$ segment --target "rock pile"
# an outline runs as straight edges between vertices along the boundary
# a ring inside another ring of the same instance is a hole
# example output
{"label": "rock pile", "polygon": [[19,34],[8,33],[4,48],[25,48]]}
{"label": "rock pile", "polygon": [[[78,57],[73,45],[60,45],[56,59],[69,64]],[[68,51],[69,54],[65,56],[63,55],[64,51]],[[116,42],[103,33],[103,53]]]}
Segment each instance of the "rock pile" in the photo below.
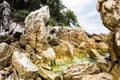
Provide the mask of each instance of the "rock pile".
{"label": "rock pile", "polygon": [[[105,80],[113,80],[111,75],[106,73],[102,73],[97,65],[89,63],[81,63],[80,60],[81,59],[85,57],[87,58],[91,58],[91,57],[95,59],[104,60],[103,53],[109,52],[108,51],[108,47],[104,42],[103,37],[96,35],[92,36],[92,37],[85,32],[82,28],[79,28],[73,29],[69,27],[46,27],[45,25],[49,19],[50,15],[49,14],[49,10],[48,6],[47,6],[42,7],[42,8],[32,12],[26,17],[25,22],[25,27],[23,24],[23,26],[14,22],[7,22],[9,23],[8,30],[2,29],[4,30],[6,34],[2,35],[0,35],[0,80],[40,80],[44,79],[49,80],[63,80],[61,79],[70,80],[77,80],[75,79],[81,80],[79,79],[85,80],[89,77],[92,79],[90,80],[95,79],[91,76],[95,75],[97,77],[96,78],[103,79],[103,76]],[[84,76],[88,76],[88,77],[84,77]],[[68,65],[71,64],[70,66]]]}

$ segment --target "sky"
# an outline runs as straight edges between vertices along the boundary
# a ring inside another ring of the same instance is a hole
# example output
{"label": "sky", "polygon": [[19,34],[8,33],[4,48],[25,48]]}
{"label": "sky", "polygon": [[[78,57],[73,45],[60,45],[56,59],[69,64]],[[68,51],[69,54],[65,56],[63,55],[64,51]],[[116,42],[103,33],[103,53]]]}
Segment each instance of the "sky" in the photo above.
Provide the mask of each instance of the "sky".
{"label": "sky", "polygon": [[109,30],[105,28],[103,24],[102,23],[101,19],[100,18],[100,14],[97,12],[96,7],[97,0],[85,0],[87,1],[81,0],[62,0],[63,4],[69,9],[73,11],[74,11],[74,12],[76,15],[79,23],[86,31],[87,32],[91,34],[95,33],[96,34],[105,33],[105,34],[109,33]]}

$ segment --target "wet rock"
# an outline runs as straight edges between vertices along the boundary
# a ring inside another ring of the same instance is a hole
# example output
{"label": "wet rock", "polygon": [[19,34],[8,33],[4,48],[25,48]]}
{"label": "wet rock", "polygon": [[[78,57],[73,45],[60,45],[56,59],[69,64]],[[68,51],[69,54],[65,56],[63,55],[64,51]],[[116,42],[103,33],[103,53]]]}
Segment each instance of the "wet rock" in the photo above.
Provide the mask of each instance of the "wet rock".
{"label": "wet rock", "polygon": [[41,51],[47,49],[47,44],[48,46],[46,35],[45,25],[46,23],[49,19],[50,15],[49,14],[49,10],[48,6],[45,6],[43,7],[42,8],[32,12],[27,16],[25,20],[25,24],[26,34],[29,41],[28,41],[31,46],[36,50],[40,53],[38,54],[41,54],[43,52]]}
{"label": "wet rock", "polygon": [[0,69],[4,69],[2,68],[6,67],[7,64],[10,63],[12,52],[13,54],[13,47],[8,45],[9,44],[2,42],[4,43],[0,43]]}
{"label": "wet rock", "polygon": [[16,51],[13,53],[12,59],[12,63],[16,70],[18,71],[19,75],[23,77],[24,78],[33,78],[36,76],[34,76],[38,70],[38,68],[35,64],[34,65],[28,57],[26,53],[20,53]]}

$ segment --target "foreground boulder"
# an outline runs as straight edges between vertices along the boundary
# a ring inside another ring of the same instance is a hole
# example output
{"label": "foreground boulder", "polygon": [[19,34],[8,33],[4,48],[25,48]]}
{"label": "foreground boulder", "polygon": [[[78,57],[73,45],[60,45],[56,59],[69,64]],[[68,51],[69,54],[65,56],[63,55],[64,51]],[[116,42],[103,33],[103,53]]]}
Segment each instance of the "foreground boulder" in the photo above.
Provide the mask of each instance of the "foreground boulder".
{"label": "foreground boulder", "polygon": [[97,6],[97,10],[100,12],[102,21],[104,22],[102,23],[106,26],[105,27],[112,31],[119,31],[120,29],[120,4],[119,0],[98,0]]}
{"label": "foreground boulder", "polygon": [[81,63],[79,64],[73,64],[68,67],[68,68],[63,71],[63,79],[66,80],[104,80],[102,79],[107,80],[110,79],[108,80],[113,80],[113,76],[107,73],[100,73],[100,70],[98,66],[94,64],[90,63]]}
{"label": "foreground boulder", "polygon": [[34,65],[28,57],[26,53],[20,53],[16,51],[13,53],[12,59],[12,63],[15,68],[18,72],[20,76],[27,79],[28,78],[35,78],[35,76],[38,70],[38,68],[35,64]]}

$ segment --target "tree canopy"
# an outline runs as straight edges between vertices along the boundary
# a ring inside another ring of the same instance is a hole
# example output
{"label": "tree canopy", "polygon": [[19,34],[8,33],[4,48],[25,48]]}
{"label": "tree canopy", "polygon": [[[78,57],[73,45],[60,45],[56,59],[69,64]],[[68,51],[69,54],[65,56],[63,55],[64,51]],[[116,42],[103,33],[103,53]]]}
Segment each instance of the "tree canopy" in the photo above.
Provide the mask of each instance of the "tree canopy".
{"label": "tree canopy", "polygon": [[[21,21],[23,21],[29,12],[37,9],[45,5],[48,5],[50,10],[50,13],[51,17],[48,23],[46,23],[52,26],[55,25],[53,26],[58,25],[65,25],[65,26],[69,25],[69,22],[71,18],[76,24],[77,22],[77,18],[73,11],[70,10],[65,7],[65,4],[64,6],[61,0],[5,0],[9,3],[10,3],[13,14],[12,14],[14,18],[15,16],[16,20]],[[67,9],[66,11],[64,10]]]}

